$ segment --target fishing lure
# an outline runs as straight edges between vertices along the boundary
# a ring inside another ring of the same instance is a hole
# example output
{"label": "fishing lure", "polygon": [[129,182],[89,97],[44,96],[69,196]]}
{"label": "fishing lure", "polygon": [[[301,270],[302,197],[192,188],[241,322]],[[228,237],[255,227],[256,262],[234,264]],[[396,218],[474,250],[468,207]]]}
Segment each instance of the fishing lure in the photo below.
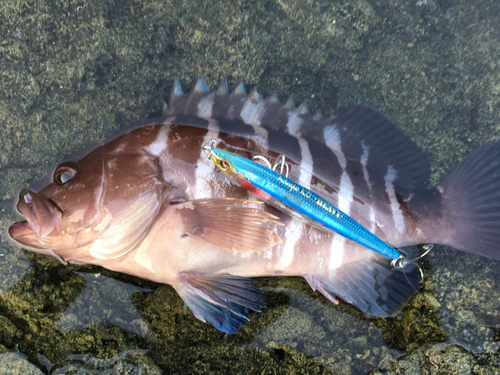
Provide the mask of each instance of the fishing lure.
{"label": "fishing lure", "polygon": [[[265,158],[266,166],[223,149],[216,148],[213,141],[211,146],[206,146],[205,150],[209,153],[211,160],[227,175],[258,197],[273,206],[295,217],[304,220],[309,224],[319,229],[338,233],[367,247],[379,253],[392,260],[392,266],[403,269],[408,263],[406,257],[400,251],[386,243],[325,199],[319,196],[308,189],[287,178],[289,168],[282,155],[272,168],[270,164]],[[281,174],[275,171],[277,166],[281,166],[281,173],[286,170],[286,175]]]}

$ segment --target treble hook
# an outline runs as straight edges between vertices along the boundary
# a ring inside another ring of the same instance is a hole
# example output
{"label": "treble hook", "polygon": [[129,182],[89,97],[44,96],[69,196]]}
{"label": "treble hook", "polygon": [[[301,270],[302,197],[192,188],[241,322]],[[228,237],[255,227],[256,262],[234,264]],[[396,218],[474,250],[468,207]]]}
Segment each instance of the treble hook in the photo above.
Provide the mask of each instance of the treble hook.
{"label": "treble hook", "polygon": [[[274,164],[272,169],[276,172],[277,167],[280,166],[280,174],[286,176],[284,177],[288,177],[289,171],[289,165],[285,162],[286,158],[284,154],[282,154],[278,156]],[[286,168],[286,172],[287,173],[283,174],[285,168]]]}
{"label": "treble hook", "polygon": [[256,160],[260,160],[264,162],[269,169],[272,169],[272,167],[268,159],[263,156],[259,155],[254,155],[252,159],[255,161]]}
{"label": "treble hook", "polygon": [[395,268],[399,268],[402,269],[408,265],[411,264],[415,264],[419,270],[420,276],[420,283],[422,283],[424,279],[423,271],[422,271],[421,267],[417,264],[418,260],[422,259],[425,256],[431,251],[434,245],[432,244],[426,244],[421,247],[425,250],[423,254],[418,257],[413,259],[409,259],[409,260],[403,255],[391,261],[391,265]]}
{"label": "treble hook", "polygon": [[[280,168],[280,172],[278,172],[286,177],[288,177],[289,172],[290,168],[288,163],[286,163],[286,159],[285,155],[281,154],[276,159],[274,164],[272,166],[268,159],[261,155],[257,155],[253,156],[252,160],[259,160],[263,162],[268,168],[273,170],[273,171],[277,172],[277,170],[278,166],[282,166]],[[282,173],[285,171],[285,174]]]}

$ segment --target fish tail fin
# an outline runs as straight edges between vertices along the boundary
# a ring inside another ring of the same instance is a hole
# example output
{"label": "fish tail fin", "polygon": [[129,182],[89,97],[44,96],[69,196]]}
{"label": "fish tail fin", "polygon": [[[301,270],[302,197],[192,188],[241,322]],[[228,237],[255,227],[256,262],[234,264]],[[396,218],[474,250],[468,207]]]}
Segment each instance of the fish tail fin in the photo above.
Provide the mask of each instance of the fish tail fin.
{"label": "fish tail fin", "polygon": [[344,264],[339,268],[329,271],[329,275],[307,275],[305,278],[313,290],[318,290],[333,303],[337,303],[336,296],[372,316],[385,317],[395,315],[418,289],[420,282],[420,272],[414,264],[410,264],[402,269],[393,267],[388,259],[376,253],[369,261]]}
{"label": "fish tail fin", "polygon": [[[465,157],[435,188],[423,193],[429,199],[416,210],[422,216],[427,215],[426,234],[430,243],[438,243],[448,245],[467,252],[480,255],[500,261],[500,140],[494,140],[485,143]],[[423,199],[416,199],[422,203]]]}

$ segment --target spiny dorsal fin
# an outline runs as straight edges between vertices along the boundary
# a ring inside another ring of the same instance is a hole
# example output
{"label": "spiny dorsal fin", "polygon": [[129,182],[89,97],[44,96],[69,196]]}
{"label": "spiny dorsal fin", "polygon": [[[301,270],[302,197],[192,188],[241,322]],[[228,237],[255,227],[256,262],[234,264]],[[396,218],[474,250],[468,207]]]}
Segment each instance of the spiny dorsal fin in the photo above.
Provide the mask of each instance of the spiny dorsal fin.
{"label": "spiny dorsal fin", "polygon": [[248,96],[248,100],[249,98],[252,102],[256,103],[262,99],[262,96],[258,93],[257,88],[258,86],[256,85],[251,91]]}
{"label": "spiny dorsal fin", "polygon": [[170,96],[169,105],[171,107],[173,107],[175,103],[179,98],[183,96],[183,92],[180,80],[180,77],[175,76],[174,79],[174,84],[172,88]]}
{"label": "spiny dorsal fin", "polygon": [[272,105],[276,105],[280,104],[279,98],[278,97],[276,93],[274,93],[266,99],[266,106],[268,107]]}
{"label": "spiny dorsal fin", "polygon": [[285,109],[288,110],[293,110],[297,107],[295,107],[295,103],[293,98],[293,94],[292,94],[285,103],[284,106]]}
{"label": "spiny dorsal fin", "polygon": [[238,81],[231,91],[228,90],[227,80],[225,78],[220,81],[215,90],[211,92],[203,76],[199,75],[194,81],[192,87],[187,95],[183,93],[179,77],[175,77],[168,108],[162,107],[163,115],[194,115],[205,118],[210,117],[217,119],[223,119],[234,120],[239,118],[245,122],[254,126],[260,126],[277,131],[289,131],[293,128],[293,135],[318,133],[318,138],[322,141],[321,137],[323,125],[322,115],[318,113],[312,116],[306,102],[296,108],[292,94],[284,104],[280,103],[278,97],[275,93],[265,99],[258,93],[256,85],[247,96],[243,80]]}
{"label": "spiny dorsal fin", "polygon": [[307,114],[310,113],[309,106],[308,108],[307,102],[303,102],[298,108],[298,114],[301,115]]}
{"label": "spiny dorsal fin", "polygon": [[246,92],[245,87],[243,80],[240,80],[233,89],[233,90],[231,93],[231,97],[234,98],[242,98],[246,96]]}
{"label": "spiny dorsal fin", "polygon": [[207,100],[212,94],[202,75],[199,75],[194,81],[189,94],[184,95],[179,77],[175,77],[174,84],[167,109],[162,113],[165,115],[196,115],[200,117],[210,117],[213,104],[210,100]]}
{"label": "spiny dorsal fin", "polygon": [[223,78],[219,83],[214,91],[217,93],[217,96],[224,96],[228,94],[229,92],[228,86],[227,83],[227,78]]}
{"label": "spiny dorsal fin", "polygon": [[198,77],[193,83],[190,93],[191,96],[198,95],[203,95],[211,93],[211,91],[206,82],[201,74]]}

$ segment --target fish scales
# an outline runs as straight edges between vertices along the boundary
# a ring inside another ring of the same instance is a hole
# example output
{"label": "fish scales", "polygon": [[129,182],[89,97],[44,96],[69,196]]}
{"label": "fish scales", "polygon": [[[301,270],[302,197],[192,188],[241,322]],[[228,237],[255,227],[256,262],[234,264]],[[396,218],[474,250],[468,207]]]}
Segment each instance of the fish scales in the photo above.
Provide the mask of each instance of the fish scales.
{"label": "fish scales", "polygon": [[[488,143],[458,166],[437,188],[426,189],[431,171],[426,155],[381,114],[369,108],[356,106],[341,115],[325,117],[309,113],[305,104],[295,108],[291,99],[281,105],[275,96],[263,99],[255,89],[247,95],[242,81],[230,92],[223,80],[212,93],[200,76],[189,93],[184,95],[179,79],[175,80],[168,106],[164,106],[162,116],[136,124],[99,142],[56,169],[53,181],[41,189],[21,191],[18,207],[28,221],[9,227],[9,236],[17,243],[32,250],[75,262],[95,264],[117,271],[172,285],[197,317],[224,332],[233,333],[248,320],[248,309],[259,311],[265,304],[260,291],[252,286],[249,277],[277,275],[301,276],[334,303],[340,298],[371,315],[386,316],[393,314],[418,288],[419,276],[414,264],[402,270],[393,269],[387,259],[340,235],[325,233],[259,202],[245,190],[217,171],[202,149],[216,138],[221,146],[246,158],[261,155],[271,160],[284,153],[291,165],[290,177],[342,209],[355,220],[394,247],[433,242],[447,244],[496,259],[500,258],[496,233],[500,230],[500,198],[490,196],[491,187],[500,186],[497,170],[500,152],[497,140]],[[488,188],[480,189],[472,184],[478,164]],[[459,213],[469,209],[476,221],[466,220]],[[459,193],[452,188],[457,183],[471,188]],[[485,192],[486,196],[478,198],[473,189]]]}

